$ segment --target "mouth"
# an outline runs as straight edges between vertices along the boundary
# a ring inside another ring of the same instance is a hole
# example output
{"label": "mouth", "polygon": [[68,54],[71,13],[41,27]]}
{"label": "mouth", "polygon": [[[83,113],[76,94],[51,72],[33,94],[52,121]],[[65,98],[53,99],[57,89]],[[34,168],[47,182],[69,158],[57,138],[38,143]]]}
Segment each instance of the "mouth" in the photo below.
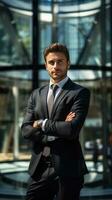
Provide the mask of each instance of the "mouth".
{"label": "mouth", "polygon": [[57,73],[53,73],[53,76],[59,76],[59,72],[55,72]]}
{"label": "mouth", "polygon": [[60,71],[54,71],[53,74],[55,74],[55,75],[60,73]]}

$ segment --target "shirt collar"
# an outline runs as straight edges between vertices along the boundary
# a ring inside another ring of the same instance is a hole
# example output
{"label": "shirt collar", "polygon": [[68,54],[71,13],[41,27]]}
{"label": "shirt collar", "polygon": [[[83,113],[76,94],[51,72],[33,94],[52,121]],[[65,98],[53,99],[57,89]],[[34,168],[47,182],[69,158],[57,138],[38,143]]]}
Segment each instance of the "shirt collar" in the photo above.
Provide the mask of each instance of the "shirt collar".
{"label": "shirt collar", "polygon": [[[64,79],[57,83],[55,84],[57,85],[61,88],[63,88],[64,84],[68,81],[68,77],[67,75]],[[49,85],[50,87],[50,89],[53,84],[50,80],[50,85]]]}

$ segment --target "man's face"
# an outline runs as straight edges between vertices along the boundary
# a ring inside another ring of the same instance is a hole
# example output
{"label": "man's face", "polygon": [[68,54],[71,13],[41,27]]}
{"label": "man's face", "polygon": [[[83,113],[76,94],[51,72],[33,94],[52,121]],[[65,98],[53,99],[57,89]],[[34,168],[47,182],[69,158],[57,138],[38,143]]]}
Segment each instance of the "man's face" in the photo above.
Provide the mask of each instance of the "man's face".
{"label": "man's face", "polygon": [[66,77],[69,66],[70,63],[67,60],[64,54],[60,52],[51,52],[53,53],[49,53],[46,57],[46,64],[45,62],[46,69],[48,72],[51,78],[51,81],[55,83],[60,81],[64,79]]}

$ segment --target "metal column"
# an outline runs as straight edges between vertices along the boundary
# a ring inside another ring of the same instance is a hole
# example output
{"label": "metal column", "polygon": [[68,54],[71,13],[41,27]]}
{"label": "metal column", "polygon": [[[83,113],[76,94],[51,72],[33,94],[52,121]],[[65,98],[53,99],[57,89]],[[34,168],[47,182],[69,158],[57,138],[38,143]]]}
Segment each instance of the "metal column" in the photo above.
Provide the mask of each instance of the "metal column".
{"label": "metal column", "polygon": [[39,64],[38,60],[39,56],[38,57],[39,53],[39,25],[38,14],[39,16],[38,11],[38,5],[39,1],[35,0],[32,0],[32,9],[33,13],[32,20],[32,37],[33,45],[32,50],[33,48],[32,57],[33,70],[32,73],[32,85],[33,89],[37,88],[38,86],[38,68]]}
{"label": "metal column", "polygon": [[108,186],[108,179],[109,181],[108,172],[107,155],[108,137],[108,125],[107,106],[105,105],[109,105],[107,103],[107,86],[106,69],[105,71],[106,63],[106,58],[107,60],[106,53],[107,38],[106,31],[106,2],[107,1],[103,0],[101,2],[101,17],[100,15],[101,21],[101,58],[102,72],[101,89],[101,100],[102,118],[102,126],[103,144],[103,186],[106,187]]}

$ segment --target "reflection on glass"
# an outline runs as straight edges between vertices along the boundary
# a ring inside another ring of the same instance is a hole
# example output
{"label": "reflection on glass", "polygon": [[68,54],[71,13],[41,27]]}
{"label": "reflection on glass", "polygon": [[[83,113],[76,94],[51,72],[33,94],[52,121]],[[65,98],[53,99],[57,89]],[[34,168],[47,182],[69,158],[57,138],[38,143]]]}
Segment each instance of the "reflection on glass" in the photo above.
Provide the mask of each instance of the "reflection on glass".
{"label": "reflection on glass", "polygon": [[27,64],[31,64],[32,50],[31,40],[32,36],[32,30],[31,13],[30,11],[25,13],[23,12],[20,13],[19,10],[15,9],[7,8],[1,4],[0,7],[0,46],[1,44],[2,48],[0,48],[0,66],[7,65],[5,66]]}
{"label": "reflection on glass", "polygon": [[[12,195],[19,196],[24,199],[28,178],[27,170],[28,168],[30,153],[30,144],[22,138],[20,129],[21,123],[23,119],[25,106],[31,92],[32,86],[32,71],[6,71],[4,72],[0,72],[0,175],[0,194],[4,192],[5,196],[12,200]],[[101,66],[101,31],[100,27],[101,23],[101,17],[100,13],[101,9],[100,5],[102,1],[92,1],[88,0],[76,1],[61,1],[41,0],[39,3],[39,28],[40,32],[39,49],[39,60],[40,64],[43,64],[42,53],[44,48],[53,41],[58,41],[66,44],[70,52],[71,64]],[[107,139],[109,143],[112,130],[112,98],[111,71],[106,72],[105,80],[102,79],[102,71],[93,71],[89,69],[87,70],[77,70],[69,71],[70,78],[75,81],[89,88],[91,92],[91,97],[90,108],[88,113],[88,117],[85,123],[81,136],[81,142],[88,168],[90,173],[85,179],[85,190],[82,194],[92,199],[91,195],[103,191],[103,170],[104,172],[103,161],[104,157],[103,152],[104,143],[103,139],[102,120],[102,100],[104,97],[102,94],[102,82],[106,89],[106,96],[107,102],[105,106],[108,124],[107,123],[108,132]],[[33,2],[30,0],[16,0],[10,1],[6,0],[10,5],[16,2],[20,3],[21,2],[26,3],[26,7],[22,7],[21,4],[15,4],[17,9],[5,7],[0,3],[0,66],[4,66],[24,65],[32,63],[32,13],[31,8],[27,9],[28,4]],[[110,9],[109,4],[106,8],[106,32],[107,36],[106,55],[106,66],[111,67],[111,44]],[[112,174],[110,170],[110,143],[107,145],[109,157],[107,168],[108,175],[106,188],[112,189]],[[39,84],[44,85],[48,80],[48,76],[44,70],[39,70]],[[88,6],[93,5],[94,2],[94,8],[88,10]],[[80,1],[80,4],[84,3],[86,6],[77,5]],[[93,186],[95,186],[95,190],[93,192]]]}
{"label": "reflection on glass", "polygon": [[32,87],[31,80],[31,71],[27,72],[28,71],[16,72],[12,71],[14,72],[6,72],[0,73],[0,100],[1,98],[0,105],[1,114],[0,117],[0,127],[1,131],[0,138],[0,149],[1,155],[0,157],[1,161],[4,160],[21,159],[23,155],[22,156],[21,151],[24,152],[26,147],[25,148],[25,144],[21,138],[20,130],[20,126],[23,118],[24,113],[24,109],[26,102],[27,99],[31,90],[31,85]]}

